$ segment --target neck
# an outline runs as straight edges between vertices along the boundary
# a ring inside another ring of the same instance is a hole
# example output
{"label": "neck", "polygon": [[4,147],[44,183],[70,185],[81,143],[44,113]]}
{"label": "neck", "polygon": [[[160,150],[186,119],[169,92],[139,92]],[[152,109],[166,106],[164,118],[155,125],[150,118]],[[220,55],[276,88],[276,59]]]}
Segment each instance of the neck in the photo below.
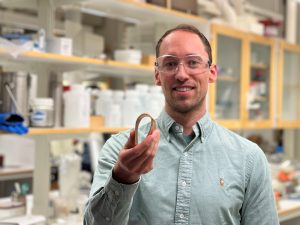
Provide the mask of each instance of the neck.
{"label": "neck", "polygon": [[206,109],[204,108],[200,110],[199,109],[194,111],[185,112],[185,113],[174,111],[171,110],[166,107],[166,111],[175,121],[177,123],[183,126],[183,132],[185,135],[189,135],[193,133],[193,131],[192,127],[205,115]]}

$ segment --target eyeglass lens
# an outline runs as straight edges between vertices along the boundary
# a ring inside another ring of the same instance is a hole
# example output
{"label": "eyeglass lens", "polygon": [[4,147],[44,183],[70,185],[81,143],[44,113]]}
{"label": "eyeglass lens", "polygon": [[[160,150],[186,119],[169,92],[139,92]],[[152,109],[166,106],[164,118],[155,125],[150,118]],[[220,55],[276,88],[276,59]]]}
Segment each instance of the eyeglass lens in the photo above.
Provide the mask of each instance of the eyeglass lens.
{"label": "eyeglass lens", "polygon": [[159,71],[167,73],[171,73],[176,72],[178,68],[181,63],[184,65],[186,72],[196,73],[200,72],[208,66],[208,63],[203,60],[200,56],[196,56],[192,55],[194,56],[188,56],[181,58],[179,58],[175,56],[161,56],[157,58],[157,66]]}

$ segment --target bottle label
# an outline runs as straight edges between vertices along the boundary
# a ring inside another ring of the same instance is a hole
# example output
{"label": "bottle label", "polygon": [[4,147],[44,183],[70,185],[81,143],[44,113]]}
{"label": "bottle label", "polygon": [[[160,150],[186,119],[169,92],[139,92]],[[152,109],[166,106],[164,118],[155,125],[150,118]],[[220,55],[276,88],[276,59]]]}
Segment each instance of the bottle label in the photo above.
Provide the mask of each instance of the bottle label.
{"label": "bottle label", "polygon": [[42,111],[33,111],[30,116],[32,124],[33,123],[45,123],[46,121],[46,113]]}

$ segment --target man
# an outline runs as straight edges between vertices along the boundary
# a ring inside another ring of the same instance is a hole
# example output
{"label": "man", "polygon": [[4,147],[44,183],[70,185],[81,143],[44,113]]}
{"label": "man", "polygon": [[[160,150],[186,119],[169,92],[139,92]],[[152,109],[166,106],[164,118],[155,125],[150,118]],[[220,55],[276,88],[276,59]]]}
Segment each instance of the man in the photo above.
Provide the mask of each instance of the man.
{"label": "man", "polygon": [[144,140],[135,146],[134,141],[135,133],[127,131],[113,136],[108,140],[100,153],[97,169],[95,173],[90,197],[85,213],[84,224],[97,225],[169,225],[173,224],[182,225],[277,225],[278,221],[274,201],[267,161],[261,149],[253,143],[214,123],[207,114],[205,101],[209,83],[216,81],[217,73],[216,65],[212,64],[211,47],[205,36],[194,27],[187,25],[181,25],[166,32],[157,44],[156,53],[155,83],[161,86],[165,97],[165,108],[157,120],[158,129],[148,136],[149,124],[140,128],[139,137]]}

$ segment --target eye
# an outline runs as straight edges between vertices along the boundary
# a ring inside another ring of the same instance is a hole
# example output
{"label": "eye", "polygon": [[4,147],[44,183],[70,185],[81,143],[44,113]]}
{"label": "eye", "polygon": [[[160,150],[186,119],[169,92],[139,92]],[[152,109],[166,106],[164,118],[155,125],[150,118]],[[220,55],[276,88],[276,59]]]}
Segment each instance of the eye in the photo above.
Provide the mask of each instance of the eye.
{"label": "eye", "polygon": [[163,63],[163,68],[168,69],[166,70],[170,70],[176,68],[178,65],[178,60],[174,59],[165,59]]}
{"label": "eye", "polygon": [[196,68],[200,66],[205,64],[201,58],[200,57],[192,56],[193,57],[189,57],[186,59],[186,63],[189,67],[193,68]]}

